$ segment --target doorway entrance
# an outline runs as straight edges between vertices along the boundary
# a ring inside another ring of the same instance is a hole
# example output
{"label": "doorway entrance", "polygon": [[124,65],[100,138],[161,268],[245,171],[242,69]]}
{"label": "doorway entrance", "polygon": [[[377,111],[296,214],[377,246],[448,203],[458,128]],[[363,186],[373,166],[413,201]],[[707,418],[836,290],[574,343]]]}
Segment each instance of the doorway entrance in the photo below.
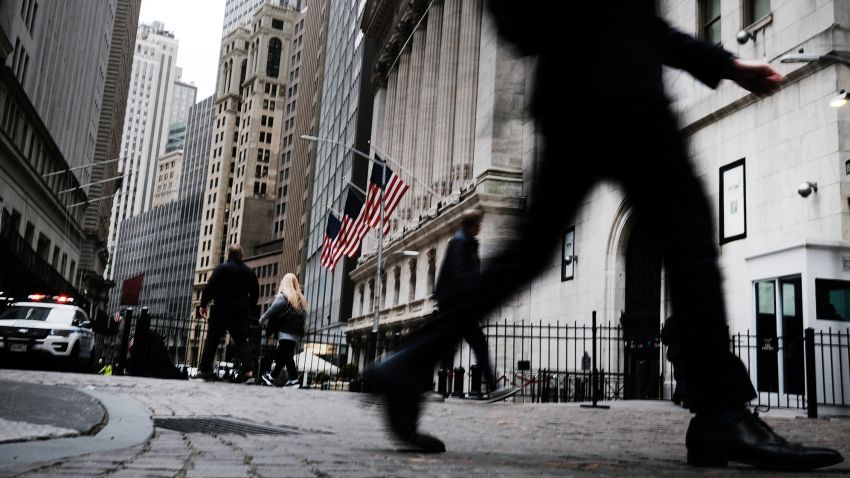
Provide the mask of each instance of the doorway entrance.
{"label": "doorway entrance", "polygon": [[624,399],[660,399],[663,381],[660,364],[661,353],[659,332],[660,328],[662,259],[659,250],[640,218],[633,218],[635,222],[627,242],[626,255],[625,309],[621,317],[624,336]]}
{"label": "doorway entrance", "polygon": [[756,331],[757,349],[756,353],[757,367],[757,387],[760,392],[792,394],[803,394],[805,385],[804,362],[804,344],[801,277],[797,275],[755,282]]}

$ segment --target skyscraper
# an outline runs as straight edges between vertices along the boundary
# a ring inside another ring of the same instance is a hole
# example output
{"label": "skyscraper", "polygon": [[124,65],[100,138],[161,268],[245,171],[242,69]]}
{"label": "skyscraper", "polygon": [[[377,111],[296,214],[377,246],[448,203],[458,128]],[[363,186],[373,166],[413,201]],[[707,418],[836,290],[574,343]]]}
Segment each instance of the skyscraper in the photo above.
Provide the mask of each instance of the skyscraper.
{"label": "skyscraper", "polygon": [[346,260],[332,271],[321,266],[320,257],[322,242],[326,225],[328,208],[342,209],[346,190],[350,181],[363,189],[366,182],[367,165],[365,160],[356,157],[351,149],[368,150],[371,127],[372,99],[372,86],[369,81],[362,81],[361,69],[365,61],[371,65],[372,46],[359,29],[365,0],[352,2],[330,2],[323,84],[321,91],[322,100],[318,136],[341,144],[319,142],[316,146],[316,158],[314,165],[310,220],[308,224],[307,265],[305,276],[305,294],[310,301],[312,313],[308,329],[317,330],[340,327],[350,314],[354,286],[348,276],[354,261]]}
{"label": "skyscraper", "polygon": [[125,220],[122,225],[122,233],[117,244],[118,251],[114,267],[116,288],[110,299],[110,311],[117,311],[120,306],[120,289],[124,280],[141,273],[145,273],[139,298],[152,316],[152,326],[164,335],[169,345],[179,358],[184,356],[191,310],[193,279],[203,203],[203,187],[207,173],[206,166],[211,142],[213,114],[213,97],[208,97],[190,108],[187,119],[185,148],[160,157],[157,163],[156,187],[163,185],[164,194],[156,195],[156,204],[144,213]]}
{"label": "skyscraper", "polygon": [[273,239],[272,222],[275,204],[274,199],[282,141],[284,101],[289,83],[287,74],[290,70],[293,28],[300,13],[290,8],[264,4],[253,15],[250,28],[239,27],[225,37],[222,42],[215,105],[215,121],[209,161],[195,279],[196,295],[205,285],[213,268],[221,262],[227,244],[240,243],[249,257],[255,248]]}
{"label": "skyscraper", "polygon": [[[153,194],[154,165],[158,157],[164,152],[171,118],[171,104],[176,76],[176,59],[178,43],[173,34],[165,30],[163,23],[155,22],[150,25],[139,25],[133,61],[133,70],[128,97],[120,157],[119,169],[124,175],[122,187],[114,202],[110,224],[109,249],[113,248],[120,234],[121,221],[146,211],[150,206]],[[112,270],[108,266],[106,274],[112,277]]]}
{"label": "skyscraper", "polygon": [[90,282],[91,273],[99,268],[104,230],[102,212],[109,199],[114,175],[106,161],[115,156],[117,142],[114,131],[117,118],[123,118],[126,98],[127,69],[138,20],[139,1],[125,0],[66,2],[39,2],[35,0],[14,0],[0,3],[0,49],[3,65],[0,69],[0,102],[3,113],[0,126],[15,148],[0,148],[0,223],[4,239],[0,253],[0,290],[25,293],[33,291],[78,293],[78,297],[94,302],[108,284]]}
{"label": "skyscraper", "polygon": [[[298,87],[292,98],[287,100],[284,137],[292,137],[294,141],[282,148],[283,180],[279,186],[276,208],[275,226],[282,238],[281,275],[292,271],[303,283],[306,266],[307,234],[309,229],[313,166],[316,155],[316,144],[300,139],[303,134],[317,135],[322,101],[321,91],[323,86],[329,5],[329,0],[312,0],[301,22],[303,26],[297,29],[294,48],[296,53],[300,52],[302,60],[294,64],[290,74]],[[288,195],[282,194],[282,187],[288,187]]]}
{"label": "skyscraper", "polygon": [[264,4],[268,4],[272,5],[292,8],[299,11],[305,6],[307,0],[226,0],[222,32],[222,39],[238,28],[249,24],[256,11]]}

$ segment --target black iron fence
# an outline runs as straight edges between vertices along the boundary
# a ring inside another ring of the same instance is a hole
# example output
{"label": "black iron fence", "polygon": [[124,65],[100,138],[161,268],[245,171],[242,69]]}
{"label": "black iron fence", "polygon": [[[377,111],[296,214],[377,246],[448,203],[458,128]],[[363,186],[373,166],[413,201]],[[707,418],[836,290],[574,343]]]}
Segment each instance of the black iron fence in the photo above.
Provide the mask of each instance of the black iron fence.
{"label": "black iron fence", "polygon": [[[586,325],[557,323],[551,324],[504,321],[483,326],[494,361],[497,376],[501,382],[522,387],[513,400],[520,402],[573,402],[636,399],[675,399],[676,385],[674,366],[666,359],[667,347],[661,342],[660,334],[630,334],[619,325]],[[749,332],[732,335],[730,347],[747,367],[759,393],[752,404],[792,408],[807,408],[814,404],[828,406],[850,406],[850,328],[843,330],[808,330],[809,338],[760,337]],[[460,340],[452,357],[444,359],[435,375],[435,391],[447,396],[474,397],[482,393],[481,376],[474,354],[466,343]],[[815,397],[812,404],[806,397]]]}
{"label": "black iron fence", "polygon": [[[154,341],[159,342],[158,351],[172,364],[188,376],[197,371],[209,324],[204,320],[181,318],[159,314],[148,314],[144,308],[136,308],[131,312],[125,310],[110,318],[113,323],[111,327],[96,335],[96,349],[103,360],[125,368],[136,350],[138,326],[143,317]],[[347,364],[348,348],[344,335],[337,331],[315,331],[307,334],[298,345],[294,359],[299,377],[275,377],[281,379],[297,379],[302,387],[341,390],[349,390],[349,381],[357,376],[357,368]],[[276,337],[268,337],[256,320],[250,320],[247,333],[253,360],[249,367],[254,369],[258,383],[264,383],[262,375],[273,370],[278,358]],[[228,335],[219,341],[213,365],[213,373],[223,380],[230,380],[241,367],[235,345]],[[149,362],[156,357],[148,357]]]}
{"label": "black iron fence", "polygon": [[[551,324],[504,321],[483,326],[498,379],[501,383],[519,386],[522,390],[512,399],[521,403],[572,402],[675,398],[676,383],[674,366],[666,359],[667,347],[660,341],[660,333],[631,333],[619,325],[584,325],[557,322]],[[763,337],[749,332],[732,335],[730,347],[746,366],[759,393],[753,404],[792,408],[809,408],[809,415],[817,414],[817,406],[850,406],[850,330],[807,330],[803,338]],[[355,390],[359,388],[357,367],[349,362],[349,346],[343,333],[338,330],[310,331],[297,346],[295,359],[300,386],[330,390]],[[197,367],[207,329],[207,321],[151,316],[149,328],[161,339],[172,362],[185,370]],[[434,391],[449,396],[473,398],[487,392],[482,380],[483,372],[468,345],[460,340],[453,355],[444,358],[435,372]],[[251,325],[249,335],[257,377],[272,370],[277,360],[277,339],[265,336],[260,326]],[[113,334],[98,334],[98,350],[111,363],[121,362],[121,341],[132,342],[134,323],[126,335],[116,326]],[[219,344],[215,363],[220,376],[225,379],[232,371],[237,355],[232,341],[224,337]]]}

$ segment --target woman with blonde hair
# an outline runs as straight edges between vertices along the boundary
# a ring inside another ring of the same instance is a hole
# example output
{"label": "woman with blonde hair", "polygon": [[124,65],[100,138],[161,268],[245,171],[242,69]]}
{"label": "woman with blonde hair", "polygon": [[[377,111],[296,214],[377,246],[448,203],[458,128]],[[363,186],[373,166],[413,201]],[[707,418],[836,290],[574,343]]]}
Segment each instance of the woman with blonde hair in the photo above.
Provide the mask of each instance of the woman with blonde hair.
{"label": "woman with blonde hair", "polygon": [[271,374],[264,374],[264,378],[267,382],[274,383],[275,379],[279,377],[283,367],[286,367],[288,380],[284,384],[284,386],[298,385],[298,375],[296,366],[293,358],[297,342],[301,339],[304,334],[307,305],[306,300],[302,293],[296,276],[288,272],[282,279],[276,298],[261,318],[261,324],[266,324],[266,335],[277,335],[278,344],[276,364]]}

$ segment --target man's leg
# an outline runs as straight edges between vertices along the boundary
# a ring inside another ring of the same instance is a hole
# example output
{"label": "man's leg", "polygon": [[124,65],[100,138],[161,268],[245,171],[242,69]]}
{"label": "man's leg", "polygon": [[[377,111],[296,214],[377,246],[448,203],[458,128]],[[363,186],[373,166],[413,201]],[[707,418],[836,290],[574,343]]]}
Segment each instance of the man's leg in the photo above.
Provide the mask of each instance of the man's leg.
{"label": "man's leg", "polygon": [[730,350],[717,254],[709,206],[701,184],[693,172],[671,115],[664,109],[632,112],[641,121],[632,128],[614,128],[624,132],[623,139],[637,154],[620,163],[621,177],[640,217],[653,233],[664,257],[675,315],[679,321],[678,337],[683,345],[683,372],[688,389],[689,406],[696,414],[690,424],[686,438],[689,463],[698,466],[725,466],[729,460],[748,463],[761,468],[788,470],[805,470],[843,462],[841,455],[831,449],[808,447],[788,442],[744,407],[756,395],[744,364]]}
{"label": "man's leg", "polygon": [[[557,245],[566,220],[572,217],[580,201],[599,176],[599,161],[570,162],[567,148],[572,142],[565,140],[555,143],[548,143],[534,178],[529,204],[515,233],[515,239],[506,242],[496,256],[487,261],[479,281],[462,285],[463,289],[456,295],[469,298],[461,303],[441,307],[438,317],[405,337],[399,352],[367,372],[367,380],[371,379],[387,397],[387,410],[391,428],[401,439],[411,443],[421,437],[436,440],[415,431],[418,420],[420,395],[424,384],[430,384],[430,375],[436,362],[456,344],[468,327],[475,325],[518,288],[529,281],[546,265]],[[582,137],[582,132],[574,131],[574,138]],[[553,204],[557,204],[557,212],[553,214]],[[568,132],[560,131],[561,136],[569,136]],[[417,438],[409,439],[403,433]]]}
{"label": "man's leg", "polygon": [[254,361],[250,351],[250,347],[247,338],[248,325],[246,320],[235,320],[231,319],[228,323],[227,329],[236,347],[238,356],[240,360],[243,375],[250,377],[253,375]]}
{"label": "man's leg", "polygon": [[207,323],[207,332],[198,369],[199,373],[212,373],[212,363],[220,341],[226,330],[222,318],[210,317]]}
{"label": "man's leg", "polygon": [[685,379],[693,393],[689,404],[694,411],[699,412],[742,406],[755,395],[748,373],[739,359],[730,352],[728,332],[712,215],[704,188],[692,170],[674,120],[665,108],[658,106],[636,111],[632,114],[642,120],[624,134],[624,141],[636,155],[619,164],[620,178],[635,208],[638,220],[644,222],[662,253],[670,286],[673,310],[679,323],[675,330],[683,351],[683,366],[681,371],[686,373]]}
{"label": "man's leg", "polygon": [[478,367],[483,371],[488,387],[488,392],[492,392],[496,390],[496,381],[495,374],[490,359],[489,348],[486,337],[477,323],[467,327],[463,334],[463,337],[475,354]]}

